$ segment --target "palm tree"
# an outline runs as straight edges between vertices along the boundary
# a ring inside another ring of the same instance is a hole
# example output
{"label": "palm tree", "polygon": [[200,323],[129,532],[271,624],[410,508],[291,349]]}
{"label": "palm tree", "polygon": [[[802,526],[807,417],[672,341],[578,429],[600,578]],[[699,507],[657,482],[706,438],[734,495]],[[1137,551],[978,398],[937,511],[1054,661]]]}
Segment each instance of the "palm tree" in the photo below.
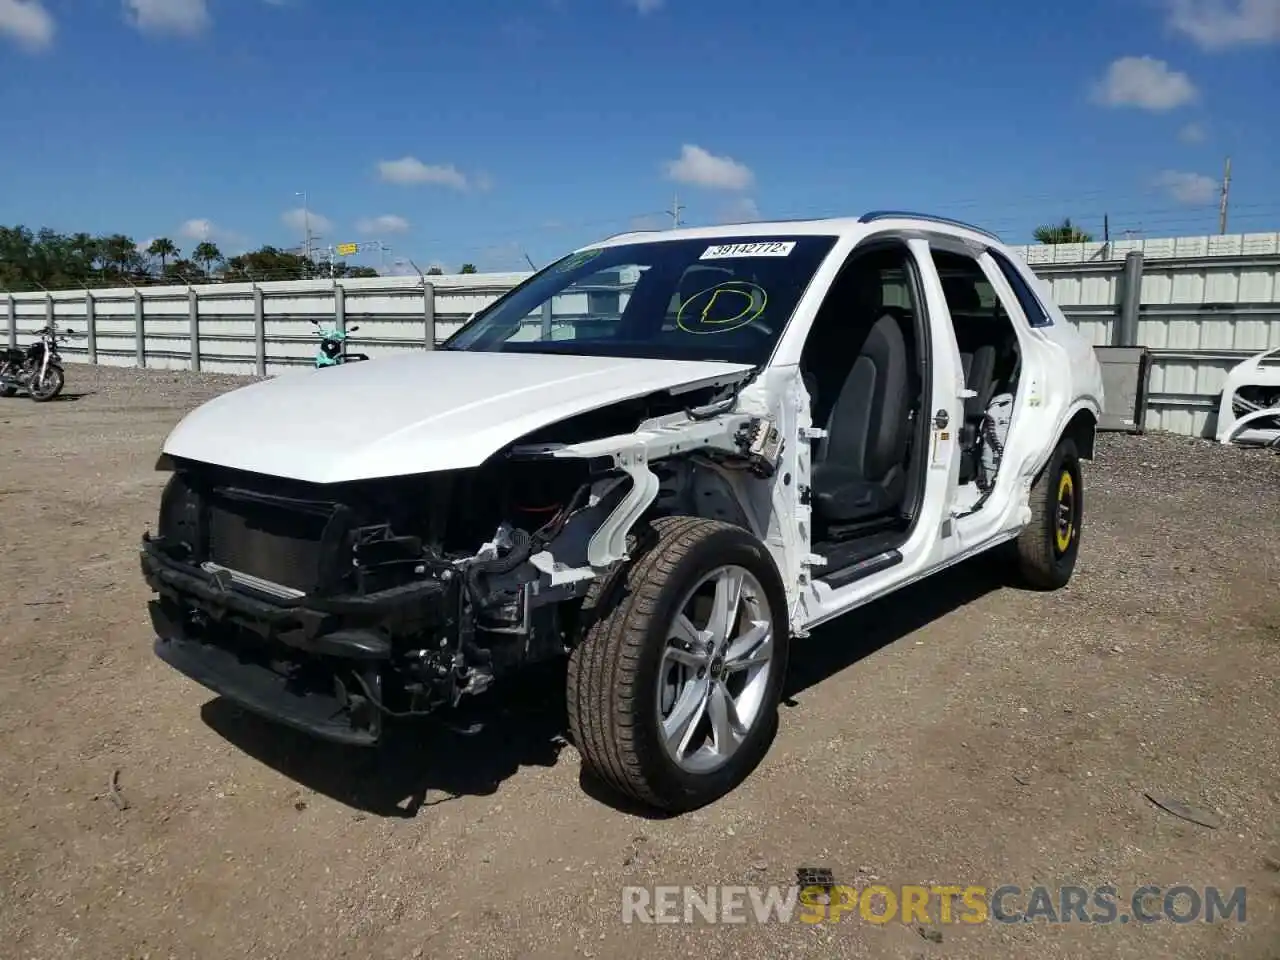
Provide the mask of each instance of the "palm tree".
{"label": "palm tree", "polygon": [[209,241],[202,241],[197,245],[192,253],[192,259],[202,265],[205,275],[210,276],[213,264],[220,262],[224,259],[217,245]]}
{"label": "palm tree", "polygon": [[152,241],[146,251],[148,255],[159,258],[160,262],[161,272],[163,274],[170,258],[177,259],[180,255],[180,250],[171,239],[164,237],[158,237]]}
{"label": "palm tree", "polygon": [[1072,224],[1069,218],[1064,218],[1061,224],[1050,226],[1039,226],[1033,234],[1037,242],[1043,244],[1083,243],[1092,242],[1093,237]]}
{"label": "palm tree", "polygon": [[99,256],[107,270],[118,276],[123,276],[130,272],[130,268],[139,264],[140,256],[137,251],[137,243],[131,238],[120,233],[98,238]]}

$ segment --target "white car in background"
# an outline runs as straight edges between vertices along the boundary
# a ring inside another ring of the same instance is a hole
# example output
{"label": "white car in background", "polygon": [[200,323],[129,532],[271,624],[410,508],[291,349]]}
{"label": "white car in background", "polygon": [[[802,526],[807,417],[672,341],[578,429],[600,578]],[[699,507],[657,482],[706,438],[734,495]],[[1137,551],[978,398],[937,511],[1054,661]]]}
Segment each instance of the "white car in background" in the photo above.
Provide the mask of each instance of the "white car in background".
{"label": "white car in background", "polygon": [[260,714],[337,742],[378,744],[390,718],[448,712],[498,679],[535,661],[566,656],[570,734],[588,769],[618,790],[662,810],[687,810],[724,796],[754,770],[771,743],[792,639],[914,581],[1010,541],[1012,565],[1038,589],[1066,585],[1077,559],[1084,514],[1082,459],[1091,459],[1102,402],[1101,367],[1028,266],[984,230],[942,218],[889,211],[851,218],[628,233],[587,247],[542,270],[482,311],[438,349],[256,383],[216,398],[189,414],[165,441],[161,467],[172,470],[156,531],[141,546],[159,655],[184,674]]}

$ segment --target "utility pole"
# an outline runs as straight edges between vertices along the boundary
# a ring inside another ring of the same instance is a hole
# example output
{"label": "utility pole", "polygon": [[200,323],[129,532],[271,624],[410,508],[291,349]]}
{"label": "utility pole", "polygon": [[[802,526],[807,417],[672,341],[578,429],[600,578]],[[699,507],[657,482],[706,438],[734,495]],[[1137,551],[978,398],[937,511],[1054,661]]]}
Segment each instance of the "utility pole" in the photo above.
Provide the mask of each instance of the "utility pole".
{"label": "utility pole", "polygon": [[1225,167],[1221,190],[1219,217],[1219,235],[1226,235],[1228,212],[1229,194],[1231,175],[1231,159],[1229,155],[1225,161]]}
{"label": "utility pole", "polygon": [[312,238],[310,228],[309,214],[308,195],[306,191],[299,191],[294,194],[303,198],[304,235],[304,257],[309,260],[311,257],[311,248]]}
{"label": "utility pole", "polygon": [[679,228],[680,224],[680,214],[684,207],[679,203],[678,192],[673,196],[673,202],[671,210],[667,211],[672,218],[673,224],[673,228]]}

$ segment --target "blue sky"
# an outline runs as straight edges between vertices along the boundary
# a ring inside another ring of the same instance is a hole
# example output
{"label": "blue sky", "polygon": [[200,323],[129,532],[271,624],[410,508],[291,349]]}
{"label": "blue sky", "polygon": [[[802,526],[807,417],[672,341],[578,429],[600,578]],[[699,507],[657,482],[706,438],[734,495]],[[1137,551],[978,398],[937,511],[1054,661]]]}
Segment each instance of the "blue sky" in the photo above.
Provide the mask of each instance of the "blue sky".
{"label": "blue sky", "polygon": [[0,222],[170,237],[186,248],[207,235],[229,253],[267,243],[300,243],[302,190],[321,243],[380,239],[396,258],[514,270],[630,226],[660,226],[678,190],[684,222],[858,213],[876,207],[922,209],[974,219],[1021,243],[1039,223],[1070,216],[1100,235],[1105,211],[1115,237],[1128,228],[1156,236],[1213,233],[1224,156],[1233,157],[1231,231],[1280,230],[1280,0],[1074,0],[1070,3],[933,0],[361,0],[0,0],[0,95],[5,117],[0,163]]}

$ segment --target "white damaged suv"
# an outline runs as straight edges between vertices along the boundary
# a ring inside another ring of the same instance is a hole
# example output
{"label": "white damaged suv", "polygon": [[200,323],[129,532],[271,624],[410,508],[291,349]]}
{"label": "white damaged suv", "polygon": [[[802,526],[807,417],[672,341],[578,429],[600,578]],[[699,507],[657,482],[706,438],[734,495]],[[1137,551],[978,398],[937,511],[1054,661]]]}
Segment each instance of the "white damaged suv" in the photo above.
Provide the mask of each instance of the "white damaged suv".
{"label": "white damaged suv", "polygon": [[1100,364],[1035,275],[993,235],[954,220],[884,211],[851,218],[625,234],[577,251],[534,275],[478,314],[438,349],[252,383],[193,410],[166,439],[159,467],[170,471],[156,530],[141,545],[158,655],[182,673],[250,710],[333,741],[377,745],[390,718],[450,711],[465,697],[534,662],[566,656],[570,736],[588,769],[617,790],[665,811],[687,810],[724,796],[756,767],[773,739],[791,639],[898,588],[1002,543],[1025,580],[1042,590],[1064,586],[1075,567],[1083,520],[1082,459],[1091,459],[1102,400]]}

